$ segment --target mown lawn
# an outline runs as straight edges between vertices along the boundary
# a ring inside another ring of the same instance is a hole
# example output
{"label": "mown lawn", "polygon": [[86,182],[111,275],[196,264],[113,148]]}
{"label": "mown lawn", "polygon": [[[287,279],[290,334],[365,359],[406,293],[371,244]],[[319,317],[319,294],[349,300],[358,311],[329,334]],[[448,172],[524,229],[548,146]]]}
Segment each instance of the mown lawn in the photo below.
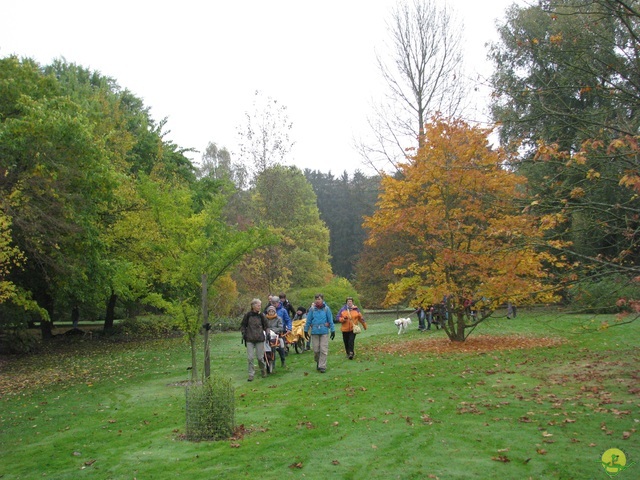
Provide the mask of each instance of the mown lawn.
{"label": "mown lawn", "polygon": [[211,374],[231,378],[236,388],[237,438],[216,442],[185,442],[185,392],[182,383],[189,377],[190,354],[185,340],[178,338],[113,344],[81,339],[71,343],[56,343],[38,356],[0,359],[0,479],[65,478],[120,479],[211,478],[402,479],[562,479],[609,478],[600,462],[604,451],[618,447],[627,455],[628,468],[616,478],[640,479],[640,444],[636,430],[640,421],[639,323],[599,330],[600,323],[613,317],[572,316],[522,311],[515,320],[497,319],[482,324],[463,347],[449,345],[442,330],[419,334],[415,321],[409,334],[398,336],[391,317],[370,318],[368,331],[358,337],[355,361],[345,359],[340,333],[331,344],[327,374],[317,373],[311,352],[289,354],[287,367],[267,378],[246,382],[246,359],[238,332],[214,335]]}

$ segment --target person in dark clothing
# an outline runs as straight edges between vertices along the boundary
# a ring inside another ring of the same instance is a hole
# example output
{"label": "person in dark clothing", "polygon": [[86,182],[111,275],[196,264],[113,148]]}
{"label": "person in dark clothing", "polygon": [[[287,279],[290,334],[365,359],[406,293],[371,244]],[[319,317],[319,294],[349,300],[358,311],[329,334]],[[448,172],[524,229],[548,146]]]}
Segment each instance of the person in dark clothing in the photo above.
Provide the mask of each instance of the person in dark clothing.
{"label": "person in dark clothing", "polygon": [[412,313],[417,315],[419,323],[418,331],[424,331],[426,328],[425,322],[426,318],[426,313],[422,306],[420,306]]}
{"label": "person in dark clothing", "polygon": [[264,358],[265,348],[264,350],[265,334],[269,331],[267,320],[265,316],[261,311],[261,301],[257,298],[252,300],[251,305],[251,310],[245,314],[241,323],[241,330],[242,336],[247,348],[248,374],[248,381],[253,381],[255,371],[254,358],[257,357],[262,377],[266,377],[266,366],[264,362]]}
{"label": "person in dark clothing", "polygon": [[286,293],[280,293],[279,296],[279,300],[283,308],[285,308],[290,318],[294,317],[296,313],[296,311],[292,305],[286,297]]}

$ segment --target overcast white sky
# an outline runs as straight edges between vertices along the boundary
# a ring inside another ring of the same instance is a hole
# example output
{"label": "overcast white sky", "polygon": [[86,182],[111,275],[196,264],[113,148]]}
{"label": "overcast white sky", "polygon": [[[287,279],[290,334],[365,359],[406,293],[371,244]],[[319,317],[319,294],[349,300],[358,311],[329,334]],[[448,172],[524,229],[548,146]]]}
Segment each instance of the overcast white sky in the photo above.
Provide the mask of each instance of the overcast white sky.
{"label": "overcast white sky", "polygon": [[[359,170],[367,171],[353,145],[353,138],[367,134],[366,120],[372,100],[383,91],[374,56],[388,38],[385,22],[396,0],[326,0],[319,2],[300,0],[138,0],[98,2],[83,0],[2,0],[0,22],[0,58],[13,54],[47,64],[57,57],[65,59],[114,78],[120,86],[142,98],[156,121],[168,116],[169,138],[182,147],[192,147],[202,152],[210,141],[237,154],[238,128],[243,124],[245,112],[250,111],[256,89],[287,106],[289,119],[294,124],[290,135],[295,144],[287,163],[337,174]],[[455,9],[465,24],[465,52],[473,71],[485,76],[491,73],[491,65],[486,60],[485,43],[496,39],[495,19],[504,19],[504,11],[514,0],[442,0]],[[482,111],[477,111],[474,119],[483,120]],[[196,153],[192,158],[199,161],[201,155]]]}

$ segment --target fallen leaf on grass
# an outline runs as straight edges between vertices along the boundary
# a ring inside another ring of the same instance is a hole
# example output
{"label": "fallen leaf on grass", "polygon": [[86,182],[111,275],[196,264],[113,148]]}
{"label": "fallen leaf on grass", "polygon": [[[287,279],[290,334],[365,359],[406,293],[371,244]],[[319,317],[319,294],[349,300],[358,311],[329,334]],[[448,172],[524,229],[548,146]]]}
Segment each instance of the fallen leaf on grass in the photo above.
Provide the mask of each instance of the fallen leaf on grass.
{"label": "fallen leaf on grass", "polygon": [[86,466],[90,466],[93,465],[96,461],[96,459],[94,459],[84,462],[85,467]]}
{"label": "fallen leaf on grass", "polygon": [[492,460],[501,462],[506,463],[510,462],[510,460],[504,455],[500,455],[496,457],[492,457]]}
{"label": "fallen leaf on grass", "polygon": [[230,446],[232,448],[240,448],[240,444],[238,443],[231,443]]}
{"label": "fallen leaf on grass", "polygon": [[625,431],[624,431],[622,435],[622,439],[626,440],[630,438],[631,434],[631,432]]}
{"label": "fallen leaf on grass", "polygon": [[341,463],[337,460],[333,460],[332,463],[334,465],[338,465]]}
{"label": "fallen leaf on grass", "polygon": [[509,450],[509,448],[503,448],[505,449],[500,449],[499,448],[498,453],[502,453],[510,451]]}
{"label": "fallen leaf on grass", "polygon": [[296,462],[298,463],[294,463],[290,465],[289,464],[289,468],[296,468],[300,469],[303,468],[303,463],[301,462]]}
{"label": "fallen leaf on grass", "polygon": [[304,426],[308,429],[312,429],[317,428],[311,423],[313,422],[299,422],[298,425],[298,427]]}
{"label": "fallen leaf on grass", "polygon": [[544,455],[548,452],[544,449],[536,449],[537,453],[541,455]]}

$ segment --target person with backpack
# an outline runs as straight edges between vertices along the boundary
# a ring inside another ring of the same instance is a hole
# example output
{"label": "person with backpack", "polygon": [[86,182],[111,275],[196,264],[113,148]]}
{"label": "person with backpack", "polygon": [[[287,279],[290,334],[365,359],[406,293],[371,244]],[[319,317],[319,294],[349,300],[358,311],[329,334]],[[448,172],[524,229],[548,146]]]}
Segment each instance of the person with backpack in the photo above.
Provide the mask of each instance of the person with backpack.
{"label": "person with backpack", "polygon": [[261,301],[256,298],[251,301],[251,310],[244,315],[241,324],[242,341],[246,344],[247,351],[248,371],[248,381],[253,381],[255,372],[254,359],[257,357],[260,370],[263,378],[267,376],[266,367],[264,361],[265,347],[264,349],[265,334],[269,329],[266,317],[261,311]]}
{"label": "person with backpack", "polygon": [[282,306],[287,312],[288,313],[290,318],[291,318],[295,317],[296,311],[293,306],[286,297],[286,293],[280,293],[279,296],[279,300]]}
{"label": "person with backpack", "polygon": [[322,294],[316,294],[314,303],[310,308],[307,314],[307,318],[304,330],[305,334],[311,333],[313,351],[317,369],[321,374],[326,372],[329,347],[328,339],[335,339],[335,326],[330,308],[326,305]]}

